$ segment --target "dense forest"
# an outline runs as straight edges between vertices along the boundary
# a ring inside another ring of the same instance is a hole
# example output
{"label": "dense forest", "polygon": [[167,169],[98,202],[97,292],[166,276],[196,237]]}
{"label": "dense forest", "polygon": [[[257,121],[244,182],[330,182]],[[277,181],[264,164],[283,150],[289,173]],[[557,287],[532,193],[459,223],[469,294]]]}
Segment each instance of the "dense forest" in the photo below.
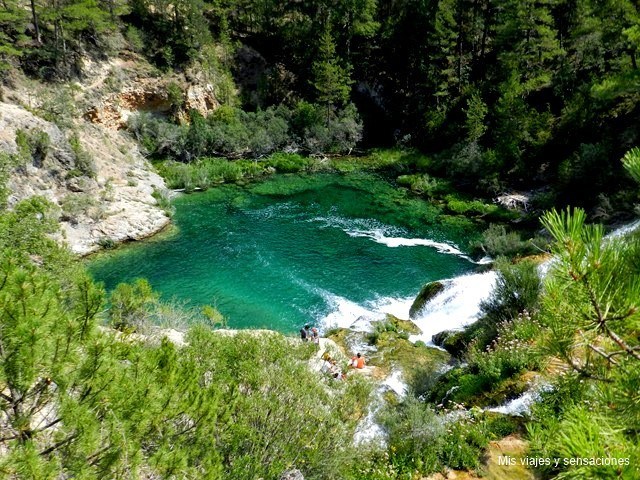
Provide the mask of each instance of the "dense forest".
{"label": "dense forest", "polygon": [[[316,349],[279,333],[216,333],[225,320],[214,307],[190,308],[161,298],[144,279],[121,284],[109,293],[91,278],[83,264],[57,242],[61,210],[40,196],[10,203],[9,177],[51,154],[50,137],[38,128],[16,131],[17,153],[0,153],[0,478],[109,478],[275,479],[298,470],[306,479],[411,480],[458,474],[493,478],[640,479],[640,233],[608,237],[601,223],[619,223],[637,212],[640,177],[640,10],[631,0],[29,0],[1,0],[0,5],[0,98],[26,77],[59,93],[50,102],[24,108],[63,130],[74,156],[66,181],[96,177],[95,165],[82,145],[72,82],[90,80],[87,65],[121,56],[151,65],[155,76],[193,75],[211,84],[219,105],[207,115],[185,109],[185,92],[174,82],[167,85],[170,110],[131,115],[124,129],[165,178],[168,188],[203,189],[264,174],[369,169],[393,173],[392,183],[450,216],[484,230],[478,249],[495,258],[496,288],[481,305],[478,321],[463,331],[444,332],[436,342],[451,361],[447,368],[425,362],[407,372],[408,393],[402,398],[389,395],[376,416],[387,442],[370,449],[353,445],[354,432],[368,411],[376,382],[354,375],[341,382],[309,370]],[[380,322],[366,340],[412,360],[435,349],[408,342],[409,333],[392,322]],[[529,414],[521,417],[498,414],[489,408],[531,392],[531,379],[540,379]],[[526,192],[532,201],[527,212],[504,209],[489,200],[505,192]],[[191,325],[180,343],[155,335],[158,325]],[[523,441],[518,451],[497,451],[496,442],[514,436]],[[517,459],[515,469],[494,471],[496,458],[504,454]],[[525,242],[512,228],[516,222],[539,238],[540,243]],[[159,204],[170,212],[171,200],[154,189]],[[558,460],[522,466],[523,458]],[[338,343],[344,331],[324,332]],[[536,253],[548,260],[543,273]]]}
{"label": "dense forest", "polygon": [[433,157],[427,173],[454,178],[459,187],[488,197],[506,189],[541,189],[540,206],[579,204],[606,220],[616,209],[629,209],[634,196],[617,160],[638,142],[640,76],[636,59],[640,45],[638,4],[630,0],[458,1],[410,0],[378,3],[374,0],[304,1],[183,0],[172,2],[149,0],[70,0],[51,2],[5,0],[0,8],[0,56],[4,80],[9,82],[12,65],[43,79],[61,81],[83,76],[83,58],[114,55],[126,49],[142,53],[161,70],[182,70],[194,65],[214,76],[219,99],[228,106],[208,122],[194,117],[190,133],[139,121],[134,130],[155,137],[154,151],[160,156],[186,161],[210,155],[253,156],[291,148],[308,153],[345,153],[357,148],[398,145],[419,148]]}

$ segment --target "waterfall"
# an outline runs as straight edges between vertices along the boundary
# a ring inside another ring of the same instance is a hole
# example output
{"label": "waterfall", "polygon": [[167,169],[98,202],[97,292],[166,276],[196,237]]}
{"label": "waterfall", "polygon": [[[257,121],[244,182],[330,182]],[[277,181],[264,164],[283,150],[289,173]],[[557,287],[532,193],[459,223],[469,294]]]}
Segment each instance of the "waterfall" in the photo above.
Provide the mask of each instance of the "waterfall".
{"label": "waterfall", "polygon": [[476,321],[480,312],[480,303],[489,296],[495,284],[497,275],[493,270],[483,273],[466,275],[443,281],[445,289],[427,303],[414,322],[421,330],[421,334],[411,336],[410,341],[415,342],[420,340],[429,345],[433,345],[432,339],[433,335],[446,330],[458,330]]}
{"label": "waterfall", "polygon": [[378,387],[374,393],[374,398],[370,404],[367,414],[358,425],[355,432],[353,441],[355,445],[367,444],[372,445],[376,445],[384,448],[386,445],[387,435],[383,427],[376,422],[376,418],[385,401],[383,397],[384,393],[389,391],[395,393],[400,400],[406,396],[408,389],[407,385],[402,381],[402,372],[398,370],[394,370]]}
{"label": "waterfall", "polygon": [[540,400],[541,394],[552,390],[552,387],[548,384],[541,384],[539,385],[535,385],[519,396],[499,406],[490,408],[485,408],[485,411],[499,413],[514,416],[521,416],[528,415],[534,403]]}
{"label": "waterfall", "polygon": [[[410,340],[414,342],[420,340],[424,341],[428,345],[433,345],[432,339],[433,335],[446,330],[459,330],[476,321],[480,312],[480,303],[490,295],[495,283],[497,275],[493,270],[485,273],[467,275],[442,281],[446,288],[427,303],[414,322],[422,330],[422,334],[410,336]],[[607,235],[606,238],[618,238],[628,234],[640,228],[640,220],[636,220],[618,228]],[[545,277],[554,263],[553,256],[539,265],[538,270],[541,277]]]}

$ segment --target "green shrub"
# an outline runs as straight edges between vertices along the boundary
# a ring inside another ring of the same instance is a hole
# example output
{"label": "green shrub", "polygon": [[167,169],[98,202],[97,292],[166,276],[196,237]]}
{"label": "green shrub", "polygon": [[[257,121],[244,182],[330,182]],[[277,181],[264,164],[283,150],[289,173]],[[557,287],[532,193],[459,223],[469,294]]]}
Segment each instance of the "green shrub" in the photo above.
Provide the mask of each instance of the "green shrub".
{"label": "green shrub", "polygon": [[425,195],[428,197],[434,197],[441,193],[448,191],[448,184],[444,181],[431,176],[425,173],[426,174],[420,174],[402,175],[398,177],[396,181],[400,185],[408,188],[416,193]]}
{"label": "green shrub", "polygon": [[174,112],[177,111],[183,107],[185,102],[185,96],[182,87],[178,83],[174,82],[170,82],[166,87],[167,92],[167,96],[172,109]]}
{"label": "green shrub", "polygon": [[106,250],[115,249],[117,246],[117,242],[114,240],[108,237],[103,237],[98,240],[98,244],[101,248]]}
{"label": "green shrub", "polygon": [[72,223],[73,224],[77,224],[81,215],[86,215],[95,220],[102,218],[104,212],[103,208],[91,194],[85,193],[69,193],[62,199],[60,203],[62,210],[61,219]]}
{"label": "green shrub", "polygon": [[18,155],[22,162],[32,162],[35,167],[40,167],[47,156],[50,148],[50,138],[47,132],[37,129],[26,130],[18,129],[16,133],[15,141],[18,149]]}
{"label": "green shrub", "polygon": [[427,475],[446,468],[471,470],[479,466],[483,452],[491,436],[491,431],[487,426],[483,413],[473,411],[466,414],[462,412],[458,417],[453,411],[450,418],[443,417],[435,412],[431,407],[411,397],[396,407],[389,407],[382,413],[382,421],[389,434],[387,454],[392,471],[398,474],[404,474],[409,478],[414,478],[416,473]]}
{"label": "green shrub", "polygon": [[174,208],[171,202],[171,199],[168,192],[164,189],[159,189],[155,186],[152,193],[153,198],[156,200],[158,207],[162,209],[169,217],[174,213]]}
{"label": "green shrub", "polygon": [[482,233],[482,240],[476,244],[487,254],[492,257],[503,256],[511,257],[529,255],[539,253],[546,246],[547,242],[541,238],[535,238],[528,240],[522,240],[520,234],[512,231],[507,232],[505,225],[491,224],[488,229]]}
{"label": "green shrub", "polygon": [[480,346],[486,346],[496,338],[501,324],[506,324],[513,321],[522,313],[527,312],[531,313],[535,312],[538,306],[541,289],[541,280],[539,276],[537,266],[534,262],[527,260],[522,261],[516,264],[511,264],[502,258],[496,262],[497,278],[495,286],[489,298],[480,303],[481,315],[477,323],[482,330],[480,342]]}
{"label": "green shrub", "polygon": [[284,153],[274,153],[267,159],[266,164],[274,168],[279,172],[284,173],[295,173],[305,169],[309,163],[308,159],[298,154]]}
{"label": "green shrub", "polygon": [[[205,119],[197,111],[191,111],[189,125],[181,126],[151,115],[142,113],[131,117],[128,122],[129,130],[147,152],[157,158],[164,157],[190,162],[206,156],[217,155],[232,158],[248,157],[257,158],[292,147],[301,147],[304,151],[312,153],[340,153],[349,152],[361,138],[362,127],[354,107],[349,106],[342,110],[332,112],[327,118],[306,115],[306,107],[299,111],[282,106],[276,108],[272,107],[254,112],[246,112],[227,105],[219,108]],[[298,161],[283,163],[282,168],[293,168]],[[319,107],[308,104],[308,108],[313,110]]]}
{"label": "green shrub", "polygon": [[367,341],[370,345],[376,345],[381,335],[386,332],[392,332],[397,333],[398,331],[397,327],[392,322],[388,321],[381,322],[377,322],[374,324],[374,328],[373,332],[368,333],[366,337]]}
{"label": "green shrub", "polygon": [[53,88],[47,88],[41,96],[40,106],[37,111],[40,116],[46,120],[55,123],[60,129],[64,130],[72,128],[74,124],[74,119],[78,116],[77,103],[75,99],[75,93],[80,88],[76,85],[60,85]]}
{"label": "green shrub", "polygon": [[97,171],[94,159],[82,146],[78,134],[74,133],[69,140],[70,145],[75,158],[75,168],[84,174],[89,177],[95,178]]}
{"label": "green shrub", "polygon": [[125,34],[125,38],[127,41],[131,50],[135,52],[140,53],[143,51],[145,42],[143,32],[133,26],[129,25],[126,29]]}
{"label": "green shrub", "polygon": [[144,331],[149,325],[149,314],[152,305],[157,303],[158,296],[152,289],[148,281],[144,279],[138,279],[131,283],[120,283],[111,294],[110,299],[110,320],[114,328],[123,331]]}

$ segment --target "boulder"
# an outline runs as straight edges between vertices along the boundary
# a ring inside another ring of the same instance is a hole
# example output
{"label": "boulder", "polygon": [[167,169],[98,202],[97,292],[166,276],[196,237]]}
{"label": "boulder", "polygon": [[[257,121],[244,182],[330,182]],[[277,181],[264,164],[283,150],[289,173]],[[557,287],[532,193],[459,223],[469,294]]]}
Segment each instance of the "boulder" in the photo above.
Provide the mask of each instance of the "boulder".
{"label": "boulder", "polygon": [[391,314],[386,313],[386,321],[394,325],[399,333],[405,332],[411,334],[421,334],[422,332],[420,328],[411,320],[404,320],[397,317]]}
{"label": "boulder", "polygon": [[427,303],[437,295],[444,290],[445,287],[443,283],[438,281],[436,281],[425,284],[416,298],[410,308],[409,315],[411,319],[415,319],[417,315],[424,307]]}
{"label": "boulder", "polygon": [[443,348],[450,354],[455,357],[460,358],[466,350],[468,341],[464,331],[459,331],[445,330],[432,336],[432,340],[434,344]]}
{"label": "boulder", "polygon": [[304,477],[300,470],[296,469],[292,469],[286,471],[282,473],[279,479],[280,480],[304,480]]}

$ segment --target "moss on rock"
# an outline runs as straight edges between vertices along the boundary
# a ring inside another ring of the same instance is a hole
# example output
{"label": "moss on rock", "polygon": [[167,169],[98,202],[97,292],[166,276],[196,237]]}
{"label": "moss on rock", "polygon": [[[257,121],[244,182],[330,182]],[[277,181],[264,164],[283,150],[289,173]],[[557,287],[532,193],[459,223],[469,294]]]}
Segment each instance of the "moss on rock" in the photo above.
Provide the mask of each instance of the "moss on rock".
{"label": "moss on rock", "polygon": [[391,314],[386,314],[386,321],[394,325],[399,333],[417,334],[421,334],[422,330],[411,320],[404,320],[397,317]]}
{"label": "moss on rock", "polygon": [[414,319],[418,313],[422,310],[427,303],[437,295],[444,290],[444,283],[437,281],[436,281],[425,284],[416,298],[410,308],[409,315],[411,319]]}
{"label": "moss on rock", "polygon": [[434,344],[443,348],[453,356],[460,359],[465,353],[469,342],[469,338],[465,331],[460,331],[446,330],[433,335],[432,340]]}

